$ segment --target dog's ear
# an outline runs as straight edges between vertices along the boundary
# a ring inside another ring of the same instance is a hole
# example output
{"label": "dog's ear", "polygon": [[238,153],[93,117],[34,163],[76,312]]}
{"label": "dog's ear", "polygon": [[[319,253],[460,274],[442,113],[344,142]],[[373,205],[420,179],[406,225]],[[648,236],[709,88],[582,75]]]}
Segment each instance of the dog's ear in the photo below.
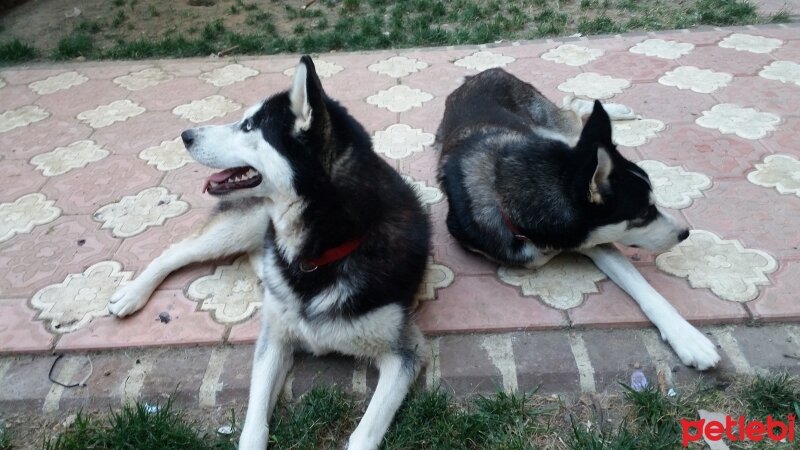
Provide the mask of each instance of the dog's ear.
{"label": "dog's ear", "polygon": [[584,126],[580,137],[580,141],[587,146],[604,146],[609,147],[613,146],[612,137],[612,128],[610,118],[600,102],[595,100],[593,110],[586,122]]}
{"label": "dog's ear", "polygon": [[304,54],[296,68],[292,86],[289,95],[291,104],[291,108],[296,117],[295,128],[295,132],[307,131],[310,128],[316,114],[320,119],[324,112],[324,92],[313,62],[310,56]]}
{"label": "dog's ear", "polygon": [[596,166],[588,188],[587,198],[591,203],[600,204],[604,203],[603,193],[608,191],[609,185],[609,177],[613,169],[613,161],[609,152],[605,147],[598,146],[596,150]]}
{"label": "dog's ear", "polygon": [[596,100],[592,111],[582,131],[578,146],[585,151],[590,162],[590,169],[594,170],[588,186],[587,198],[591,203],[600,204],[604,203],[603,193],[608,191],[609,177],[613,169],[613,159],[611,154],[614,150],[612,139],[612,130],[610,118],[600,102]]}

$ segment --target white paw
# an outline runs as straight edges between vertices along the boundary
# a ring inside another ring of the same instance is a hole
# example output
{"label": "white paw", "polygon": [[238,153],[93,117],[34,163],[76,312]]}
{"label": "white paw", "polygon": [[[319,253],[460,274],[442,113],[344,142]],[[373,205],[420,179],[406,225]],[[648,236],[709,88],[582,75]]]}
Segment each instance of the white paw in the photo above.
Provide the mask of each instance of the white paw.
{"label": "white paw", "polygon": [[700,370],[705,370],[713,367],[720,361],[720,357],[716,350],[716,346],[701,332],[681,318],[681,322],[677,323],[662,331],[662,338],[670,344],[683,363],[688,366],[693,366]]}
{"label": "white paw", "polygon": [[152,293],[152,289],[144,289],[135,281],[121,287],[113,294],[109,300],[108,307],[110,313],[121,318],[134,313],[141,309],[147,302]]}
{"label": "white paw", "polygon": [[637,114],[630,108],[626,106],[621,104],[611,103],[607,103],[603,105],[605,109],[612,121],[617,120],[628,120],[641,119],[641,116]]}

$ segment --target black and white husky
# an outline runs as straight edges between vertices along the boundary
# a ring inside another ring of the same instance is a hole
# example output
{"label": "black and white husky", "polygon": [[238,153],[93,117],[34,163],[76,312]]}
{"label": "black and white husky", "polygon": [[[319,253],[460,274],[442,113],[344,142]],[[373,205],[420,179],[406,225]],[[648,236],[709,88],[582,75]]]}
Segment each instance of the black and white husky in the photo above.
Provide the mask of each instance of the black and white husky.
{"label": "black and white husky", "polygon": [[348,440],[349,450],[376,449],[423,364],[424,338],[411,316],[412,303],[424,273],[429,248],[430,226],[412,188],[373,151],[369,134],[339,104],[325,95],[311,59],[305,55],[297,66],[291,89],[273,96],[248,110],[240,121],[226,125],[201,127],[185,131],[181,136],[189,153],[201,164],[223,170],[207,179],[206,190],[220,199],[217,209],[200,233],[167,249],[136,279],[116,292],[108,304],[111,312],[121,317],[139,310],[166,275],[187,263],[239,253],[249,253],[254,269],[264,282],[262,328],[256,345],[247,413],[240,440],[240,449],[265,449],[268,441],[268,422],[297,348],[317,354],[336,352],[375,362],[380,373],[378,385],[361,422]]}
{"label": "black and white husky", "polygon": [[702,370],[712,367],[720,360],[713,343],[690,324],[652,287],[612,243],[663,251],[687,238],[690,232],[655,205],[650,180],[644,171],[619,153],[612,140],[611,119],[634,119],[634,114],[627,107],[577,99],[567,97],[562,108],[557,107],[533,87],[501,69],[491,69],[469,78],[447,98],[445,112],[436,137],[442,148],[438,177],[450,203],[447,224],[450,232],[462,245],[499,263],[534,268],[540,267],[562,251],[576,251],[586,255],[621,288],[630,294],[684,363]]}

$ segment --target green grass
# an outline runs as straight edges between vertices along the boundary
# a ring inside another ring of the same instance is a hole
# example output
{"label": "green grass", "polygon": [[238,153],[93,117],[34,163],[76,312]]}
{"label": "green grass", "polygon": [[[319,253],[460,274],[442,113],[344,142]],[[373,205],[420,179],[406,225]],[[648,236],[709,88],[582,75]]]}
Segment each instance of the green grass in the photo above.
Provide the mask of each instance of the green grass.
{"label": "green grass", "polygon": [[81,56],[87,58],[95,54],[95,50],[93,38],[90,34],[80,31],[76,31],[59,41],[55,50],[52,55],[52,59],[61,60],[75,58]]}
{"label": "green grass", "polygon": [[143,404],[125,406],[119,412],[112,412],[106,420],[80,413],[67,430],[54,438],[45,440],[42,446],[43,450],[112,449],[213,449],[226,450],[235,448],[231,439],[206,432],[200,432],[196,424],[186,418],[182,412],[173,409],[170,399],[154,413],[150,413]]}
{"label": "green grass", "polygon": [[[663,0],[577,0],[573,2],[509,0],[409,0],[402,2],[389,2],[385,0],[322,0],[305,9],[274,1],[266,3],[238,0],[225,7],[223,15],[206,24],[196,21],[185,27],[170,27],[158,34],[144,38],[125,36],[123,30],[138,30],[141,22],[167,14],[189,20],[197,14],[191,10],[177,11],[171,6],[162,12],[151,6],[140,14],[133,12],[134,1],[127,9],[125,0],[111,0],[107,19],[83,20],[59,40],[55,49],[38,52],[54,59],[86,58],[99,59],[206,56],[224,49],[234,48],[233,54],[267,54],[289,52],[318,52],[486,43],[501,40],[532,39],[581,33],[587,35],[684,28],[705,25],[719,26],[783,22],[791,19],[786,11],[762,16],[753,4],[746,0],[698,0],[683,2]],[[3,48],[3,62],[10,63],[31,59],[37,53],[33,47],[18,41],[9,41],[17,47]],[[231,24],[232,17],[245,13],[245,20]],[[23,56],[12,56],[18,51]]]}
{"label": "green grass", "polygon": [[0,64],[8,64],[24,62],[36,58],[38,53],[35,48],[15,38],[5,42],[0,42]]}
{"label": "green grass", "polygon": [[767,377],[761,376],[756,377],[742,390],[742,397],[748,406],[748,410],[753,417],[762,419],[769,415],[785,418],[789,414],[797,414],[800,418],[800,383],[797,378],[784,374],[779,374]]}
{"label": "green grass", "polygon": [[[785,418],[788,413],[800,413],[798,379],[786,375],[779,374],[724,384],[708,384],[701,380],[696,386],[679,388],[680,395],[669,397],[652,388],[637,392],[624,385],[622,394],[612,398],[605,408],[587,407],[581,400],[571,404],[534,394],[477,396],[467,400],[455,400],[442,390],[413,389],[400,409],[381,446],[381,450],[521,450],[536,449],[559,450],[671,450],[681,448],[680,418],[697,419],[697,409],[719,411],[734,416]],[[83,413],[62,433],[45,438],[40,448],[45,450],[112,449],[234,449],[239,435],[221,436],[177,410],[169,400],[152,414],[141,404],[127,406],[103,416]],[[363,414],[364,404],[334,388],[314,388],[295,403],[278,406],[271,424],[269,449],[280,450],[342,449]],[[762,442],[731,446],[734,450],[798,449],[797,443],[781,444]],[[0,426],[0,450],[15,448],[12,434]],[[237,425],[232,413],[229,423]]]}
{"label": "green grass", "polygon": [[0,425],[0,450],[11,450],[11,437],[9,431],[2,425]]}

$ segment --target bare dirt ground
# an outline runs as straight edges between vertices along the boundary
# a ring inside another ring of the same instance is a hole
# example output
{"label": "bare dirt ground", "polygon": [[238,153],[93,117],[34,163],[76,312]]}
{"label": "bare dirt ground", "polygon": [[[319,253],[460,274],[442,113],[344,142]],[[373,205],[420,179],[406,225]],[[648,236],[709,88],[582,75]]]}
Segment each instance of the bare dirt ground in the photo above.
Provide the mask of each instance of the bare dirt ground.
{"label": "bare dirt ground", "polygon": [[95,24],[98,29],[96,33],[101,47],[111,47],[115,42],[160,37],[172,33],[180,35],[198,35],[207,24],[219,19],[227,29],[243,32],[255,32],[268,23],[274,24],[279,33],[287,33],[291,31],[293,21],[289,16],[304,6],[308,0],[260,1],[246,4],[238,0],[178,0],[172,1],[150,0],[29,0],[5,12],[0,18],[0,37],[15,37],[47,53],[55,48],[58,41],[83,24]]}

